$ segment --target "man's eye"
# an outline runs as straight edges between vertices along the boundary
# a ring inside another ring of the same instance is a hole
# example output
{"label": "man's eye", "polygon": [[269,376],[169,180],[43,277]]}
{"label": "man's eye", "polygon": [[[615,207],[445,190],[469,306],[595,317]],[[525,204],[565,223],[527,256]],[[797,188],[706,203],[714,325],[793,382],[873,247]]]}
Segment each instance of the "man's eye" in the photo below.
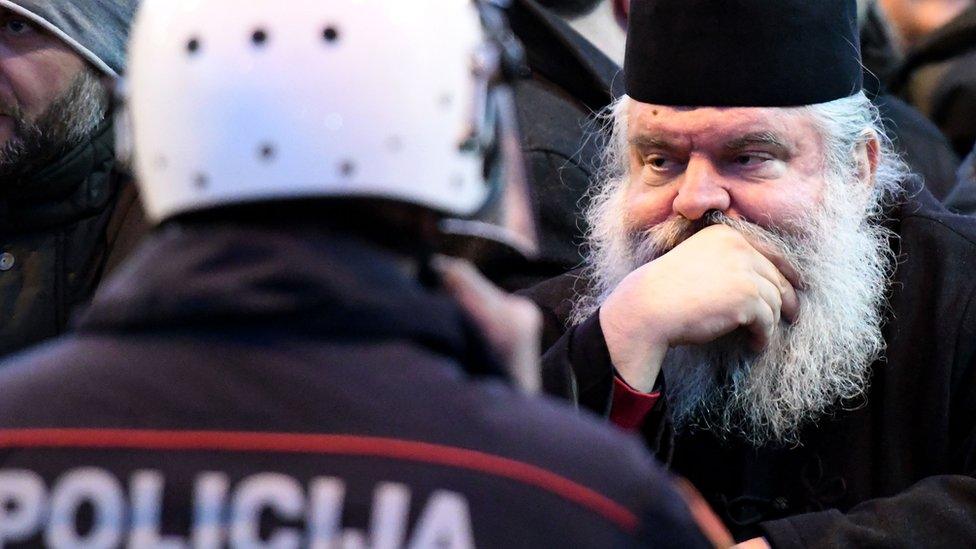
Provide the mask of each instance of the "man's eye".
{"label": "man's eye", "polygon": [[656,170],[662,171],[674,168],[675,162],[666,157],[658,155],[650,155],[644,158],[644,164]]}
{"label": "man's eye", "polygon": [[3,24],[3,30],[10,34],[19,35],[25,34],[33,30],[33,25],[29,22],[23,19],[13,18],[9,18]]}
{"label": "man's eye", "polygon": [[740,166],[747,167],[753,167],[758,166],[770,160],[767,156],[756,154],[741,154],[734,157],[734,163]]}

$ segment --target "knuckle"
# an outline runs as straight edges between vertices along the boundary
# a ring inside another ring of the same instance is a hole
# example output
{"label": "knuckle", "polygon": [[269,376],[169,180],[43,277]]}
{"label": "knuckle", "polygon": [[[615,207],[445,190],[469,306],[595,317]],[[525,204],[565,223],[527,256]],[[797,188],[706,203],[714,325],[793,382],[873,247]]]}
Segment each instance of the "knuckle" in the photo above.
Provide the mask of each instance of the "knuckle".
{"label": "knuckle", "polygon": [[736,270],[744,273],[749,272],[751,273],[755,270],[751,259],[748,255],[744,254],[738,254],[735,259],[734,266]]}
{"label": "knuckle", "polygon": [[746,275],[739,275],[733,283],[732,290],[736,296],[738,296],[743,302],[751,302],[760,295],[760,291],[756,282],[750,277]]}
{"label": "knuckle", "polygon": [[738,325],[746,325],[751,323],[752,319],[750,315],[745,311],[737,311],[733,316],[734,322]]}
{"label": "knuckle", "polygon": [[749,296],[760,300],[763,296],[763,290],[762,281],[750,277],[748,288]]}

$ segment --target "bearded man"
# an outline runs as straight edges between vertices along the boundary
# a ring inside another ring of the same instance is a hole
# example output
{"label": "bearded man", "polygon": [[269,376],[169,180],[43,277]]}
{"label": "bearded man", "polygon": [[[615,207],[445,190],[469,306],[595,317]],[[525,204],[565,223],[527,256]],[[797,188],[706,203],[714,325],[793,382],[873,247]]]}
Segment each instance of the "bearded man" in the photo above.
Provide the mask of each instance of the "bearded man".
{"label": "bearded man", "polygon": [[644,0],[633,2],[625,66],[627,95],[612,106],[605,169],[587,214],[591,226],[586,267],[529,290],[548,318],[545,387],[641,432],[651,449],[699,488],[738,540],[778,547],[835,546],[971,546],[976,538],[976,373],[975,364],[976,226],[971,220],[948,214],[908,172],[885,137],[877,111],[863,92],[853,0],[727,0]]}
{"label": "bearded man", "polygon": [[115,167],[113,130],[110,117],[110,84],[123,68],[125,40],[137,0],[90,0],[69,2],[46,0],[0,0],[0,356],[62,333],[73,310],[87,302],[104,274],[117,264],[144,231],[141,212],[133,185]]}

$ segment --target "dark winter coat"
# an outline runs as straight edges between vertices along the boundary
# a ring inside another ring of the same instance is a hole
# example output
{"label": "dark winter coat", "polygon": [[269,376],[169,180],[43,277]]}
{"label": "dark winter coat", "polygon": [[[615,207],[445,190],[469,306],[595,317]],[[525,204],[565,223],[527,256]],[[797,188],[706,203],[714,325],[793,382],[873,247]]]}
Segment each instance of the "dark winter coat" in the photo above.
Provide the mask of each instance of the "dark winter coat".
{"label": "dark winter coat", "polygon": [[949,195],[946,200],[946,205],[950,210],[965,214],[971,215],[976,214],[976,149],[975,147],[959,168],[957,175],[957,183]]}
{"label": "dark winter coat", "polygon": [[[862,400],[844,403],[806,430],[799,448],[767,447],[755,449],[737,441],[724,442],[706,432],[674,437],[662,398],[641,429],[648,445],[677,472],[687,476],[702,492],[738,539],[764,535],[777,547],[972,547],[976,542],[976,389],[976,235],[976,219],[949,214],[924,190],[895,211],[890,226],[901,236],[896,245],[899,261],[890,289],[890,318],[884,330],[887,346],[885,358],[874,365],[869,392]],[[609,406],[614,375],[597,316],[567,332],[564,327],[575,285],[583,283],[571,274],[543,284],[528,293],[546,310],[550,339],[545,359],[548,388],[603,414]]]}
{"label": "dark winter coat", "polygon": [[[155,234],[102,290],[73,333],[16,358],[0,369],[0,475],[39,478],[48,494],[94,484],[95,502],[119,502],[125,509],[118,520],[95,520],[52,495],[49,506],[67,507],[66,526],[80,532],[105,531],[108,539],[139,534],[217,539],[229,520],[231,540],[245,545],[256,536],[298,536],[302,543],[360,539],[381,547],[427,546],[463,547],[466,539],[481,547],[545,547],[704,546],[704,542],[677,494],[637,441],[577,415],[563,404],[520,396],[490,373],[499,371],[452,301],[409,276],[399,256],[358,239],[321,230],[261,229],[200,223],[185,227],[168,227]],[[15,536],[5,529],[7,538],[36,543],[45,528],[57,528],[59,507]]]}
{"label": "dark winter coat", "polygon": [[142,209],[138,202],[136,190],[131,180],[116,169],[111,125],[104,125],[92,138],[63,156],[58,162],[45,168],[22,181],[6,181],[0,184],[0,357],[63,332],[72,313],[81,305],[87,303],[104,275],[123,259],[145,232]]}

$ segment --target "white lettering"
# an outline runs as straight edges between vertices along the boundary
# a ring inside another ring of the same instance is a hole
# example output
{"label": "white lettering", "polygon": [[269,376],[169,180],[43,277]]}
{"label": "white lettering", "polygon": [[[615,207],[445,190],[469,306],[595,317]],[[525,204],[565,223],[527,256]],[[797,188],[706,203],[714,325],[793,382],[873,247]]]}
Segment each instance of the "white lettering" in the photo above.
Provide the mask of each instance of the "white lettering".
{"label": "white lettering", "polygon": [[7,542],[23,541],[28,539],[38,531],[44,510],[46,489],[42,478],[34,472],[21,470],[0,471],[0,548]]}
{"label": "white lettering", "polygon": [[[71,471],[57,481],[50,502],[50,516],[45,535],[45,542],[49,547],[81,549],[112,548],[121,544],[125,505],[122,488],[116,478],[104,470],[96,468],[80,468]],[[79,509],[86,502],[91,504],[94,510],[92,525],[86,536],[80,535],[76,528],[76,519]]]}
{"label": "white lettering", "polygon": [[281,474],[265,473],[245,478],[237,489],[233,498],[233,509],[231,519],[231,544],[236,547],[279,549],[298,548],[301,542],[301,534],[293,528],[280,528],[269,536],[267,542],[261,542],[259,528],[262,509],[273,510],[278,517],[288,520],[296,520],[301,518],[304,510],[304,500],[301,487],[295,479]]}
{"label": "white lettering", "polygon": [[224,515],[227,496],[229,489],[229,479],[224,473],[216,472],[207,472],[199,475],[196,480],[194,488],[194,515],[191,540],[194,549],[218,549],[223,546],[226,538],[226,529]]}
{"label": "white lettering", "polygon": [[343,532],[341,539],[341,544],[336,549],[368,549],[365,532],[354,529],[348,529]]}
{"label": "white lettering", "polygon": [[431,547],[459,549],[469,549],[474,547],[474,540],[469,511],[466,499],[459,494],[445,491],[438,491],[432,495],[418,522],[415,533],[409,545],[410,549],[421,549]]}
{"label": "white lettering", "polygon": [[130,482],[130,493],[132,512],[131,519],[132,523],[129,537],[128,546],[134,549],[181,549],[187,546],[183,539],[176,537],[161,538],[160,527],[165,479],[160,471],[138,471],[132,475]]}
{"label": "white lettering", "polygon": [[[390,482],[377,484],[373,496],[368,529],[343,528],[344,507],[348,496],[345,483],[337,477],[316,477],[309,482],[307,502],[301,484],[293,477],[277,473],[261,473],[249,476],[233,486],[225,472],[206,472],[198,474],[193,484],[192,501],[168,505],[167,481],[162,470],[140,470],[133,473],[128,481],[128,500],[122,483],[111,473],[100,468],[86,467],[67,471],[50,486],[50,496],[44,478],[28,470],[0,470],[0,548],[9,543],[26,542],[41,534],[47,547],[80,549],[117,547],[124,543],[133,549],[218,549],[228,545],[235,547],[285,549],[307,546],[313,549],[421,549],[429,547],[468,549],[475,546],[468,502],[459,492],[434,491],[413,529],[409,528],[411,492],[407,485]],[[171,511],[181,517],[192,507],[192,521],[189,532],[174,532],[164,535],[164,528],[176,525],[168,519]],[[262,531],[262,519],[273,515],[278,527]],[[291,525],[304,521],[304,528]]]}
{"label": "white lettering", "polygon": [[335,549],[338,545],[338,541],[341,525],[341,517],[345,492],[344,484],[338,479],[326,477],[314,478],[310,485],[309,496],[310,503],[308,520],[309,540],[310,549]]}
{"label": "white lettering", "polygon": [[396,549],[403,546],[409,509],[410,497],[410,490],[402,484],[384,483],[378,486],[375,492],[370,527],[372,549]]}

